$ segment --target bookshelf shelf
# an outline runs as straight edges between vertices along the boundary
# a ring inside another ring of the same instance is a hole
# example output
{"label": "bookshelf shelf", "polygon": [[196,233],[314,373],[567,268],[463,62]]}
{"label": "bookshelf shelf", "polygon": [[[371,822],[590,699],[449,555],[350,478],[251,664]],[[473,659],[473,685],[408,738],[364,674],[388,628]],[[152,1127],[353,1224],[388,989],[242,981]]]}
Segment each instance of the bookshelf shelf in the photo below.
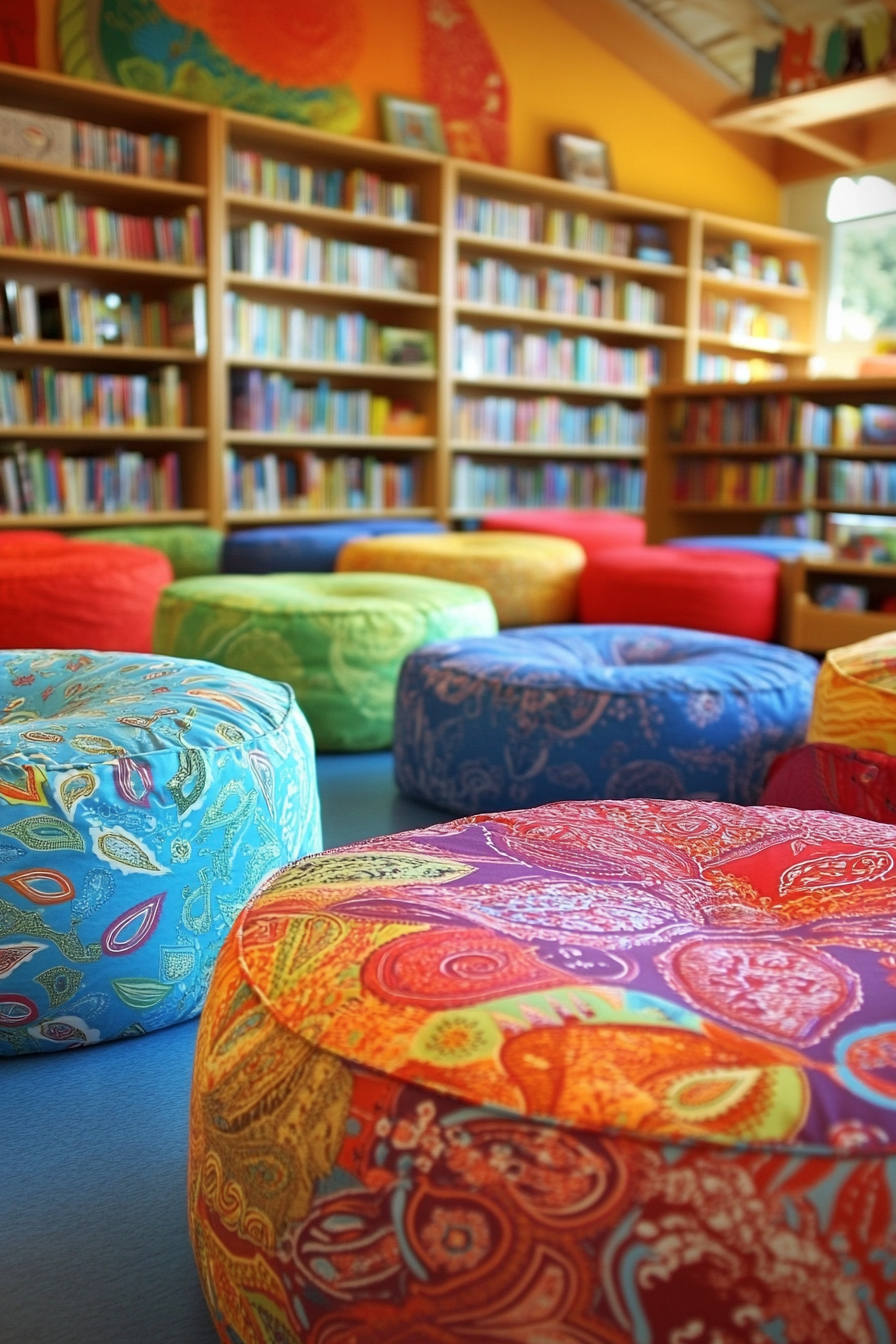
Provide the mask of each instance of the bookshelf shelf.
{"label": "bookshelf shelf", "polygon": [[200,442],[206,439],[208,431],[204,428],[152,428],[140,429],[118,428],[86,428],[22,425],[10,426],[0,425],[0,439],[87,441],[108,441],[112,443],[167,442]]}
{"label": "bookshelf shelf", "polygon": [[698,334],[699,345],[746,352],[761,355],[793,356],[807,358],[813,353],[813,347],[807,343],[746,336],[732,336],[727,334],[710,332],[701,330]]}
{"label": "bookshelf shelf", "polygon": [[337,299],[344,302],[348,299],[354,307],[369,304],[402,306],[435,309],[438,305],[438,297],[434,294],[394,290],[362,289],[348,285],[314,284],[274,278],[255,277],[239,272],[228,272],[225,278],[226,284],[234,289],[264,291],[275,293],[305,295],[312,297]]}
{"label": "bookshelf shelf", "polygon": [[643,261],[635,258],[603,253],[593,253],[578,249],[561,247],[542,243],[525,242],[483,234],[457,231],[455,237],[458,247],[467,251],[504,254],[524,259],[534,263],[561,262],[565,267],[590,271],[621,271],[639,275],[670,279],[681,279],[687,275],[687,267],[676,264]]}
{"label": "bookshelf shelf", "polygon": [[107,257],[96,257],[34,250],[23,248],[0,246],[0,264],[13,264],[18,269],[60,269],[73,274],[84,273],[98,273],[140,277],[150,280],[172,280],[184,283],[205,280],[207,272],[205,267],[153,261],[137,261]]}
{"label": "bookshelf shelf", "polygon": [[230,191],[225,193],[225,203],[233,210],[243,214],[276,219],[301,220],[338,227],[340,231],[348,231],[375,234],[391,233],[409,237],[436,238],[439,233],[438,225],[422,221],[402,221],[379,215],[364,215],[341,209],[276,200],[271,198]]}
{"label": "bookshelf shelf", "polygon": [[0,176],[5,180],[26,183],[42,183],[60,190],[71,190],[77,193],[89,192],[93,195],[99,193],[107,200],[125,200],[132,203],[134,198],[145,197],[154,203],[169,201],[186,204],[203,202],[207,197],[207,189],[195,183],[121,173],[113,173],[72,167],[68,168],[0,155]]}
{"label": "bookshelf shelf", "polygon": [[235,430],[225,430],[225,441],[232,446],[260,446],[288,448],[293,447],[348,448],[374,450],[433,451],[437,445],[435,437],[301,433],[294,434],[269,431]]}
{"label": "bookshelf shelf", "polygon": [[141,512],[123,510],[115,513],[43,514],[0,514],[0,524],[4,528],[94,528],[107,526],[112,527],[157,524],[202,524],[207,522],[207,511],[203,509],[172,510]]}
{"label": "bookshelf shelf", "polygon": [[744,277],[726,276],[711,272],[703,271],[700,278],[703,288],[746,295],[788,300],[800,303],[810,303],[813,299],[813,294],[811,290]]}
{"label": "bookshelf shelf", "polygon": [[451,451],[471,456],[481,455],[526,456],[549,458],[620,459],[643,460],[646,451],[643,447],[625,446],[543,444],[492,442],[453,440],[450,444]]}
{"label": "bookshelf shelf", "polygon": [[110,360],[140,363],[200,363],[204,358],[194,352],[174,347],[132,346],[112,345],[94,346],[58,341],[16,341],[0,338],[0,356],[24,356],[48,360],[85,360],[92,363]]}
{"label": "bookshelf shelf", "polygon": [[363,509],[289,509],[277,511],[228,511],[225,516],[226,522],[238,525],[267,523],[285,523],[375,519],[385,517],[420,519],[432,518],[436,511],[429,507],[412,507],[377,510]]}
{"label": "bookshelf shelf", "polygon": [[800,513],[806,509],[805,501],[788,501],[790,502],[758,503],[684,502],[671,504],[672,512],[684,514],[775,514]]}
{"label": "bookshelf shelf", "polygon": [[401,366],[382,364],[354,364],[335,361],[293,361],[281,359],[237,355],[227,357],[226,365],[236,368],[251,368],[337,377],[424,382],[433,382],[437,376],[436,369],[431,366]]}
{"label": "bookshelf shelf", "polygon": [[[454,521],[482,519],[500,507],[505,508],[513,508],[522,512],[529,508],[541,510],[543,506],[539,505],[525,506],[502,506],[495,505],[484,508],[451,508],[448,512],[449,519]],[[639,509],[617,508],[613,512],[634,516],[640,516],[643,511]]]}
{"label": "bookshelf shelf", "polygon": [[590,397],[600,397],[626,400],[645,400],[650,390],[643,386],[621,386],[610,384],[592,384],[561,380],[485,375],[477,377],[454,373],[451,380],[457,385],[523,392],[539,392]]}
{"label": "bookshelf shelf", "polygon": [[656,340],[676,340],[685,338],[684,326],[630,322],[620,319],[578,316],[559,313],[539,309],[517,308],[466,301],[457,301],[453,307],[459,316],[475,319],[495,320],[523,325],[545,326],[555,328],[596,332],[637,338],[641,337]]}

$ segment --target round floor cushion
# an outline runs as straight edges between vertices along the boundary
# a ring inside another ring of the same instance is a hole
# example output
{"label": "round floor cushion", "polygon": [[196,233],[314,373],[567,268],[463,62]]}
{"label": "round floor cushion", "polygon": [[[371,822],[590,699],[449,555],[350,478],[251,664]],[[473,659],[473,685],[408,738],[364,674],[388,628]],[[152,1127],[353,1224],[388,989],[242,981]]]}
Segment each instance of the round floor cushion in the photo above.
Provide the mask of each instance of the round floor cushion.
{"label": "round floor cushion", "polygon": [[580,619],[590,623],[612,623],[624,621],[647,624],[660,623],[760,640],[771,640],[776,628],[779,574],[778,562],[766,556],[728,550],[676,549],[664,546],[610,549],[591,556],[581,579]]}
{"label": "round floor cushion", "polygon": [[575,619],[578,583],[586,559],[579,543],[565,539],[510,532],[463,532],[440,536],[384,537],[350,542],[341,550],[337,563],[338,571],[379,571],[425,575],[463,583],[480,585],[491,594],[501,626],[527,626]]}
{"label": "round floor cushion", "polygon": [[316,856],[278,875],[240,918],[222,950],[199,1031],[191,1110],[188,1210],[200,1276],[221,1340],[436,1344],[464,1341],[575,1344],[892,1343],[896,1209],[893,968],[881,949],[896,918],[896,828],[834,815],[706,803],[639,800],[612,804],[561,804],[525,812],[480,816]]}
{"label": "round floor cushion", "polygon": [[489,513],[482,519],[482,527],[487,530],[515,531],[559,536],[578,542],[588,554],[604,548],[645,544],[646,529],[644,519],[617,511],[584,509],[517,509]]}
{"label": "round floor cushion", "polygon": [[844,813],[896,825],[896,757],[881,752],[854,748],[834,743],[813,742],[790,750],[772,762],[760,802],[765,805],[797,807],[802,810],[820,810]]}
{"label": "round floor cushion", "polygon": [[346,543],[356,538],[408,533],[443,533],[445,525],[427,520],[397,519],[372,519],[361,521],[349,520],[318,524],[304,523],[238,530],[228,535],[224,545],[222,568],[225,573],[242,573],[265,574],[279,572],[325,573],[334,571],[339,552]]}
{"label": "round floor cushion", "polygon": [[756,803],[773,757],[804,740],[818,664],[802,653],[745,640],[665,627],[563,626],[505,632],[496,637],[435,646],[410,655],[401,673],[396,709],[395,768],[398,785],[407,795],[459,812],[537,804],[561,799],[651,797],[719,799],[737,803]]}
{"label": "round floor cushion", "polygon": [[405,656],[424,644],[471,635],[490,635],[498,628],[494,608],[483,589],[406,575],[377,574],[229,576],[179,581],[166,590],[159,607],[155,636],[156,651],[183,657],[204,657],[227,666],[288,682],[311,725],[318,750],[349,751],[383,749],[392,743],[396,680]]}
{"label": "round floor cushion", "polygon": [[282,864],[320,848],[319,806],[311,734],[289,688],[204,663],[128,655],[24,650],[0,654],[0,1037],[0,1055],[57,1050],[146,1033],[193,1016],[202,1007],[216,954],[233,920],[260,881]]}
{"label": "round floor cushion", "polygon": [[733,550],[754,553],[782,561],[793,561],[802,558],[828,558],[831,554],[831,547],[824,542],[792,536],[740,535],[710,535],[698,537],[683,537],[670,540],[663,544],[674,548],[712,550]]}
{"label": "round floor cushion", "polygon": [[75,534],[76,539],[134,544],[162,551],[171,562],[175,577],[179,578],[218,573],[221,569],[221,558],[224,541],[223,533],[211,527],[179,524],[180,525],[132,526],[90,529]]}
{"label": "round floor cushion", "polygon": [[173,578],[171,563],[162,553],[139,546],[78,542],[62,539],[58,544],[32,541],[22,551],[11,545],[0,550],[0,648],[89,648],[100,651],[150,652],[152,645],[152,626],[160,592]]}
{"label": "round floor cushion", "polygon": [[853,645],[828,651],[819,674],[808,736],[809,741],[835,743],[896,755],[896,630]]}

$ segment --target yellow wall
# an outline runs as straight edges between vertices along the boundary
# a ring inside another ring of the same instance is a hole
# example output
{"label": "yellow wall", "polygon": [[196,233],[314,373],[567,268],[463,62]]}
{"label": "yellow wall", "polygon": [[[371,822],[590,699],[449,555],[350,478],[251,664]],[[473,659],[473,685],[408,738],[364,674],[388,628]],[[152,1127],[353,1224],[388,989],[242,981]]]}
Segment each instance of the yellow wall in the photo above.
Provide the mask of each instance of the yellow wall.
{"label": "yellow wall", "polygon": [[[618,189],[692,207],[700,207],[763,221],[778,222],[779,188],[770,175],[555,12],[542,0],[472,0],[472,5],[499,58],[510,89],[510,166],[526,171],[550,172],[548,137],[558,129],[590,133],[609,141]],[[348,80],[364,106],[361,135],[377,135],[376,95],[380,92],[420,96],[419,50],[421,39],[418,0],[360,0],[365,30],[364,49]],[[55,0],[38,0],[40,59],[45,68],[56,69],[54,28]]]}

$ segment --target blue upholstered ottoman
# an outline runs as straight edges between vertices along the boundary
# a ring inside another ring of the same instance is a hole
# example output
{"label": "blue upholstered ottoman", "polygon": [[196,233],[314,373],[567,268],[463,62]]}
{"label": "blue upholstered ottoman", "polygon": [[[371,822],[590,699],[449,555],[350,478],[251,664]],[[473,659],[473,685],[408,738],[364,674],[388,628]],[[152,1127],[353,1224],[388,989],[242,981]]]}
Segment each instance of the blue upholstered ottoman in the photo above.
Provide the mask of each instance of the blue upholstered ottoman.
{"label": "blue upholstered ottoman", "polygon": [[684,537],[670,540],[664,544],[677,548],[725,550],[740,550],[762,555],[783,561],[793,561],[801,558],[826,557],[832,552],[830,546],[820,541],[790,536],[740,535],[722,535],[718,536]]}
{"label": "blue upholstered ottoman", "polygon": [[201,1009],[217,952],[232,922],[260,881],[281,864],[321,848],[319,808],[311,733],[290,688],[203,662],[134,655],[29,650],[3,652],[0,662],[0,1055],[63,1049],[144,1033],[191,1017]]}
{"label": "blue upholstered ottoman", "polygon": [[398,533],[421,533],[444,532],[443,524],[422,520],[396,519],[391,520],[349,521],[318,524],[300,524],[249,529],[232,533],[225,540],[222,565],[223,573],[262,574],[285,572],[323,573],[333,571],[339,551],[349,540]]}
{"label": "blue upholstered ottoman", "polygon": [[817,669],[816,661],[795,651],[735,637],[664,627],[610,625],[602,626],[554,626],[508,630],[494,637],[431,645],[407,657],[398,686],[394,742],[396,780],[403,793],[436,806],[466,813],[536,805],[561,800],[641,797],[719,800],[749,805],[757,801],[771,759],[805,739]]}

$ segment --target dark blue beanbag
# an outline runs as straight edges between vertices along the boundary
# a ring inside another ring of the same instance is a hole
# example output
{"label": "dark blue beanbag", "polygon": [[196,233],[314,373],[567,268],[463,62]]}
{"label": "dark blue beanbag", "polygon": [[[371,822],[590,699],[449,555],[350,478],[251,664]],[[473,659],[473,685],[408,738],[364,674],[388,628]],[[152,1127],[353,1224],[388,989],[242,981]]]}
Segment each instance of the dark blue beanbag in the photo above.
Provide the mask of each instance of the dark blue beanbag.
{"label": "dark blue beanbag", "polygon": [[413,653],[405,660],[398,685],[394,743],[396,781],[404,794],[460,813],[528,807],[559,800],[645,797],[705,799],[752,805],[758,800],[769,764],[777,754],[804,741],[818,666],[814,659],[795,651],[742,638],[659,626],[567,626],[507,630],[496,636],[431,645]]}
{"label": "dark blue beanbag", "polygon": [[396,533],[421,533],[444,532],[444,525],[432,521],[408,519],[345,521],[318,524],[304,523],[242,530],[231,534],[225,539],[222,565],[223,573],[263,574],[283,572],[325,573],[334,571],[338,551],[350,540]]}
{"label": "dark blue beanbag", "polygon": [[665,544],[676,548],[719,549],[743,550],[784,561],[798,560],[802,557],[824,557],[830,554],[830,547],[824,542],[792,536],[738,535],[685,537],[669,540]]}

